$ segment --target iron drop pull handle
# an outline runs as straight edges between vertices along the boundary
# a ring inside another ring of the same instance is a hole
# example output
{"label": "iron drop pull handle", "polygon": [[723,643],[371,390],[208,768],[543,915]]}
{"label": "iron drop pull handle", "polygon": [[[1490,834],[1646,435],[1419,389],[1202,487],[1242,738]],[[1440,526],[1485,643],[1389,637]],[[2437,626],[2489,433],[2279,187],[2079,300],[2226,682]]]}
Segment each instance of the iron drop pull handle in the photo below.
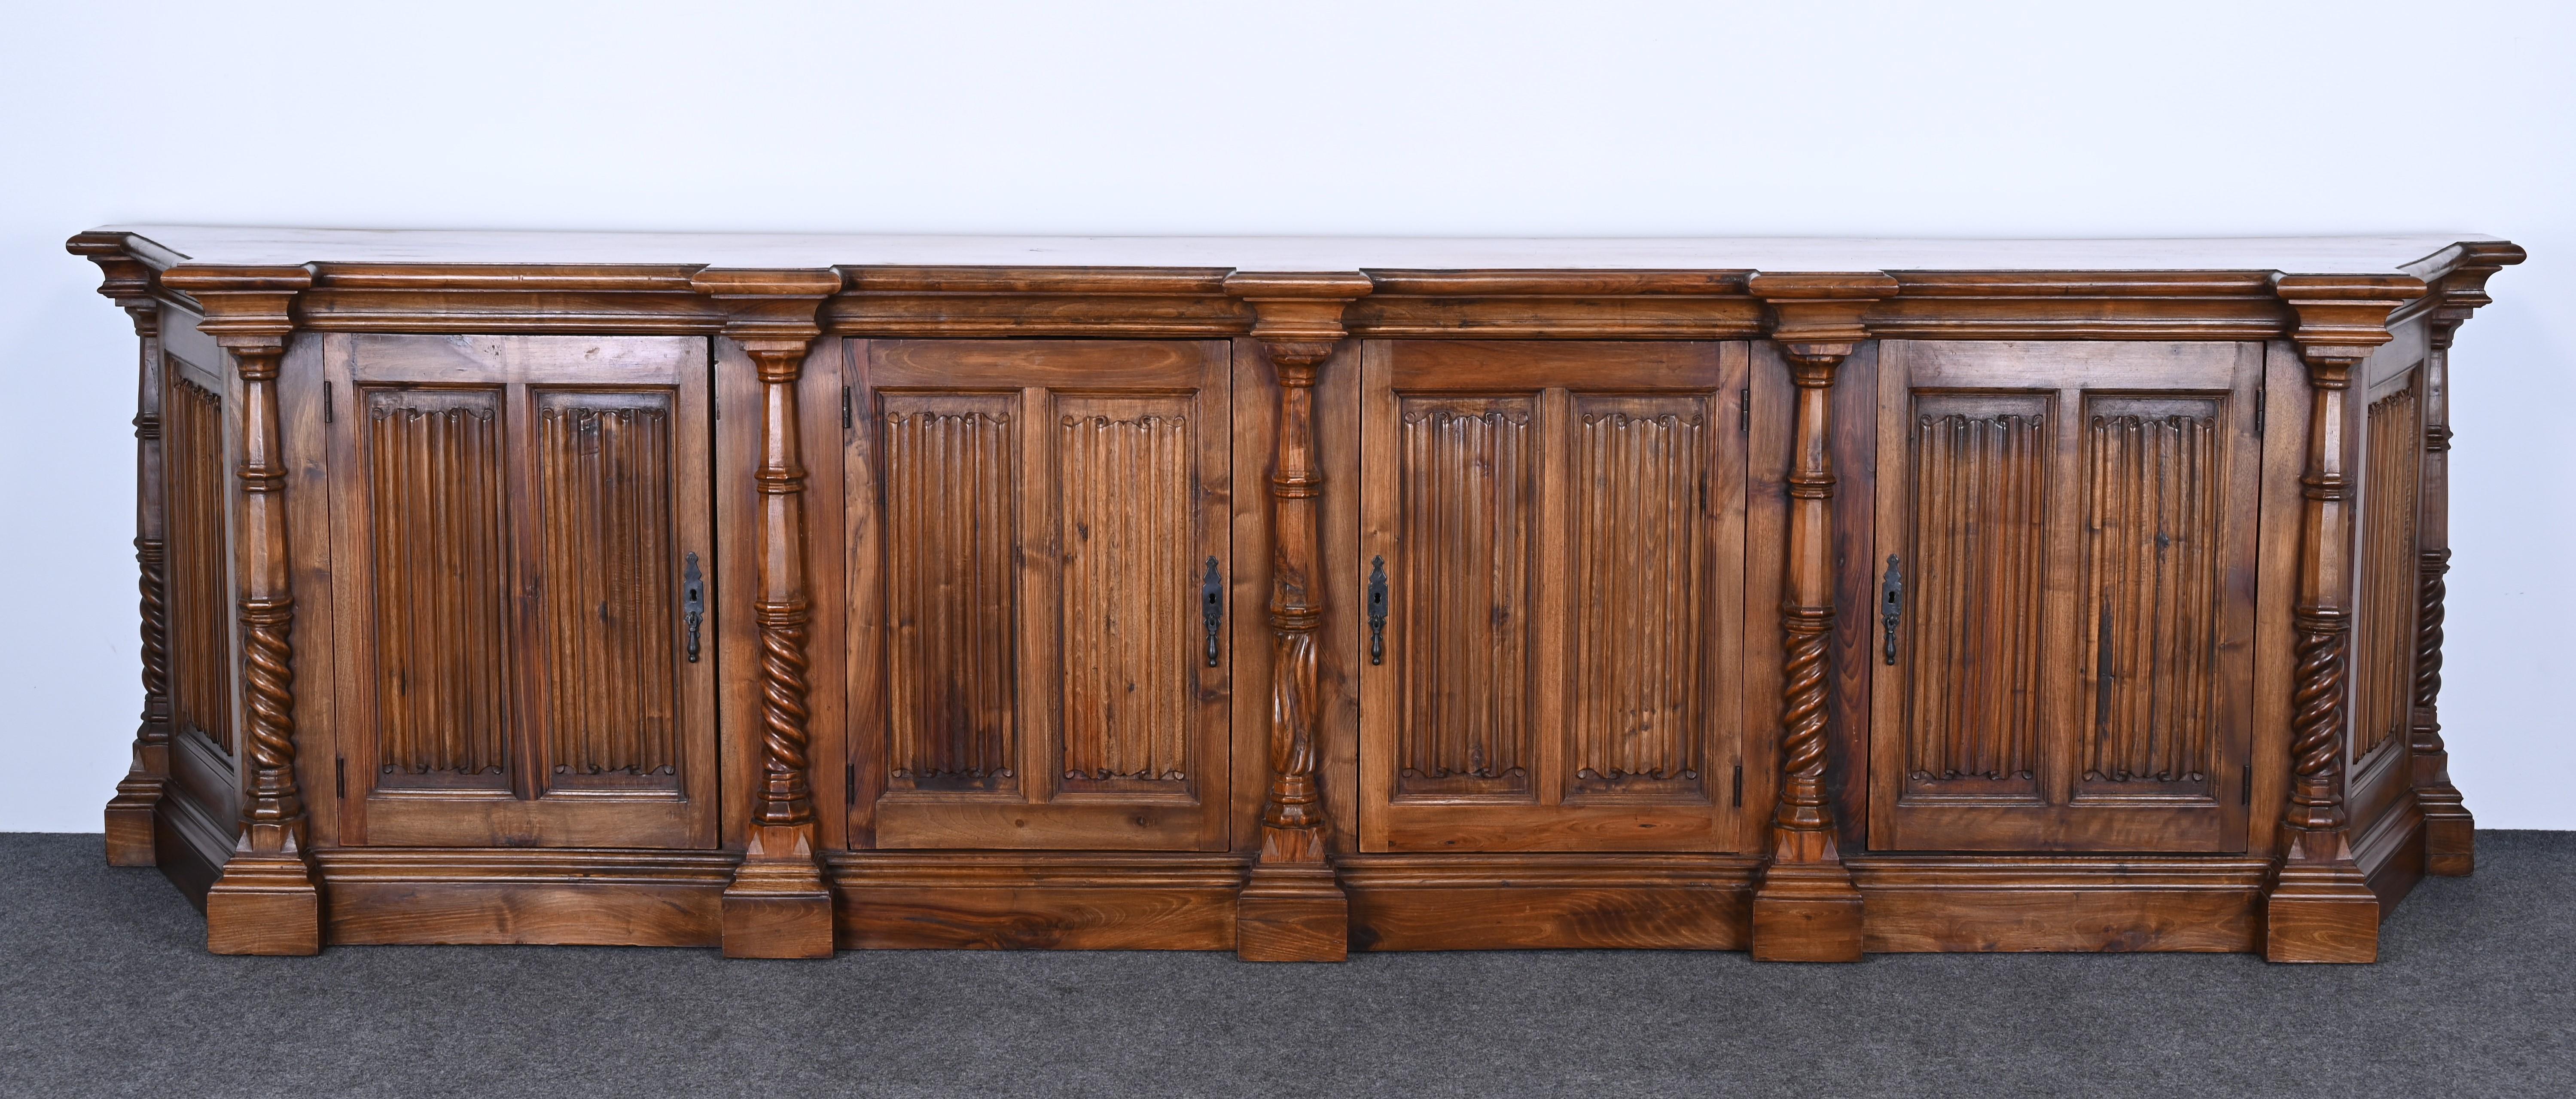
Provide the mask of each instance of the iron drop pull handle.
{"label": "iron drop pull handle", "polygon": [[1367,587],[1367,610],[1370,632],[1370,664],[1382,666],[1384,653],[1384,629],[1388,614],[1389,601],[1387,580],[1384,567],[1383,555],[1374,557]]}
{"label": "iron drop pull handle", "polygon": [[1224,594],[1224,582],[1218,559],[1212,556],[1207,559],[1201,594],[1205,634],[1205,654],[1206,666],[1211,668],[1220,667],[1220,628],[1223,616]]}
{"label": "iron drop pull handle", "polygon": [[685,653],[687,661],[694,663],[700,661],[700,636],[704,610],[704,584],[697,553],[691,552],[685,555],[682,598],[685,626]]}
{"label": "iron drop pull handle", "polygon": [[1898,634],[1903,612],[1904,585],[1899,556],[1889,555],[1882,583],[1880,608],[1884,634],[1883,650],[1885,663],[1892,666],[1898,661]]}

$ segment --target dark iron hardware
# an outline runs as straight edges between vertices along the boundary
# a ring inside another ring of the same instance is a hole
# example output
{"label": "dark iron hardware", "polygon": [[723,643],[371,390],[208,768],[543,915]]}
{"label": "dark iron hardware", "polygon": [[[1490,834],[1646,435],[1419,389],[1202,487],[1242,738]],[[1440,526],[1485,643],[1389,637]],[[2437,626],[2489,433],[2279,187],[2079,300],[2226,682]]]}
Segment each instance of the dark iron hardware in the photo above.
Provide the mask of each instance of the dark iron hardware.
{"label": "dark iron hardware", "polygon": [[1220,666],[1220,628],[1223,615],[1224,582],[1217,558],[1210,556],[1206,562],[1206,572],[1201,589],[1202,607],[1206,637],[1205,659],[1207,667],[1214,668]]}
{"label": "dark iron hardware", "polygon": [[1373,559],[1367,592],[1367,609],[1370,632],[1370,664],[1382,666],[1384,653],[1383,634],[1388,612],[1388,590],[1383,555]]}
{"label": "dark iron hardware", "polygon": [[1742,806],[1744,772],[1741,764],[1736,764],[1733,769],[1732,784],[1732,806],[1737,807]]}
{"label": "dark iron hardware", "polygon": [[687,662],[698,662],[700,658],[700,637],[704,608],[704,586],[697,553],[691,552],[685,555],[683,581],[683,606],[685,617],[686,641],[685,649]]}
{"label": "dark iron hardware", "polygon": [[1889,555],[1881,589],[1881,613],[1884,635],[1883,650],[1885,663],[1892,666],[1898,661],[1898,634],[1902,616],[1904,587],[1900,559],[1897,555]]}

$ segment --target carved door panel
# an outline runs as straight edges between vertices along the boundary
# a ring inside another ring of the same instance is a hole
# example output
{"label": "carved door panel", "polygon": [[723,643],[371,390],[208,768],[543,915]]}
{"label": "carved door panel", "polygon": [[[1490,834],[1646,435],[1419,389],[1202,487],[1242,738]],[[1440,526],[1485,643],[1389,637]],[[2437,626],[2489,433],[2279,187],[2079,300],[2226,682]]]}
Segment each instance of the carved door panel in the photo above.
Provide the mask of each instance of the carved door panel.
{"label": "carved door panel", "polygon": [[1883,578],[1872,653],[1870,842],[1877,849],[2166,851],[2245,850],[2257,570],[2259,344],[1888,342],[1881,347],[1875,565]]}
{"label": "carved door panel", "polygon": [[1231,351],[1223,341],[929,340],[849,342],[852,547],[852,833],[885,848],[1011,848],[1221,850],[1228,846],[1230,653],[1222,620],[1230,570]]}
{"label": "carved door panel", "polygon": [[1361,694],[1362,848],[1368,851],[1728,851],[1736,840],[1740,639],[1742,626],[1745,447],[1740,416],[1748,362],[1743,344],[1374,341],[1363,347],[1362,568],[1369,597]]}
{"label": "carved door panel", "polygon": [[347,658],[341,662],[343,829],[350,842],[393,845],[711,847],[716,839],[715,661],[710,508],[707,341],[688,337],[472,337],[332,335],[325,346],[333,500],[333,580]]}

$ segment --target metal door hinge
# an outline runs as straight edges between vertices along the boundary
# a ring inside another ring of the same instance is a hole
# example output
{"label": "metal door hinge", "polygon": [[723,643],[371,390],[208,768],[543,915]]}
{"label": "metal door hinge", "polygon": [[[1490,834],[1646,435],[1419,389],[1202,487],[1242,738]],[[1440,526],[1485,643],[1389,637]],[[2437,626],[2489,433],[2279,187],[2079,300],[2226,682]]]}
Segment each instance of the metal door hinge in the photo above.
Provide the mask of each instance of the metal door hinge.
{"label": "metal door hinge", "polygon": [[2250,806],[2251,800],[2251,763],[2243,765],[2241,776],[2240,793],[2240,805]]}
{"label": "metal door hinge", "polygon": [[326,380],[323,384],[324,391],[323,402],[324,419],[326,424],[335,422],[335,415],[334,384]]}
{"label": "metal door hinge", "polygon": [[1750,417],[1750,388],[1739,389],[1739,433],[1749,433]]}
{"label": "metal door hinge", "polygon": [[847,763],[845,767],[845,810],[856,805],[857,795],[855,763]]}
{"label": "metal door hinge", "polygon": [[843,386],[841,392],[841,403],[840,407],[841,425],[846,431],[854,426],[853,414],[852,391],[850,386]]}
{"label": "metal door hinge", "polygon": [[347,798],[345,758],[335,757],[335,791],[337,796],[343,799]]}
{"label": "metal door hinge", "polygon": [[1740,763],[1733,767],[1732,790],[1731,803],[1733,807],[1741,807],[1743,795],[1743,782],[1744,770]]}

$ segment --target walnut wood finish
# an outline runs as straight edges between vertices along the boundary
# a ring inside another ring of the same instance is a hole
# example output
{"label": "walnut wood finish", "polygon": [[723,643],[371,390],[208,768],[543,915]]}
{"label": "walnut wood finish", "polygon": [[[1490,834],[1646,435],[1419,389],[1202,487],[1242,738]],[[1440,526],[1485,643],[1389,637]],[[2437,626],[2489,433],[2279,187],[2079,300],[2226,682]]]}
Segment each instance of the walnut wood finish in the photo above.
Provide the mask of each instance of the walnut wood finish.
{"label": "walnut wood finish", "polygon": [[153,228],[74,237],[141,339],[137,537],[146,693],[130,771],[108,809],[111,861],[154,864],[206,907],[212,950],[308,954],[328,942],[529,942],[712,946],[753,958],[884,947],[1233,949],[1246,960],[1329,960],[1353,950],[1587,947],[1749,949],[1760,959],[1824,961],[1917,950],[2260,950],[2276,960],[2369,960],[2380,915],[2426,873],[2467,873],[2473,855],[2438,724],[2452,337],[2517,247],[2440,238],[2186,242],[1076,240],[377,233]]}

